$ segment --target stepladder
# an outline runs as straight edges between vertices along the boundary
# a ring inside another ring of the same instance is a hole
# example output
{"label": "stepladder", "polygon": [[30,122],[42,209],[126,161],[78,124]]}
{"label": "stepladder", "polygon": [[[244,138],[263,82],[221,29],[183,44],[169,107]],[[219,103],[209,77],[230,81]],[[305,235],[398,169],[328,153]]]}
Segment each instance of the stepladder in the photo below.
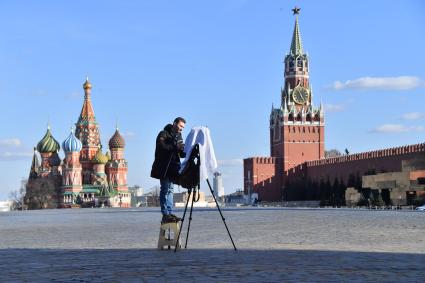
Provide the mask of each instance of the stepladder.
{"label": "stepladder", "polygon": [[173,249],[178,248],[176,249],[181,249],[181,245],[180,240],[178,237],[180,230],[180,224],[177,222],[173,222],[169,223],[161,223],[158,242],[158,249],[160,250],[169,249]]}

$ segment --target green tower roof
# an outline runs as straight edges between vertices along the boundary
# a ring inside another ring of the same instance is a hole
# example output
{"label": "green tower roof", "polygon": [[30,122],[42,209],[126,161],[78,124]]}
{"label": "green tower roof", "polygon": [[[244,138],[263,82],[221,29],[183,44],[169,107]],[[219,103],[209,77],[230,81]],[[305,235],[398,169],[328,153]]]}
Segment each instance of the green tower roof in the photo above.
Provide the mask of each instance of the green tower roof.
{"label": "green tower roof", "polygon": [[291,43],[291,48],[290,50],[291,54],[296,55],[303,55],[304,53],[302,45],[301,35],[299,29],[298,19],[298,15],[296,14],[295,26]]}
{"label": "green tower roof", "polygon": [[49,152],[53,153],[58,151],[60,150],[60,146],[58,142],[54,139],[50,131],[50,126],[49,126],[45,135],[42,139],[37,145],[37,150],[41,153],[45,153]]}

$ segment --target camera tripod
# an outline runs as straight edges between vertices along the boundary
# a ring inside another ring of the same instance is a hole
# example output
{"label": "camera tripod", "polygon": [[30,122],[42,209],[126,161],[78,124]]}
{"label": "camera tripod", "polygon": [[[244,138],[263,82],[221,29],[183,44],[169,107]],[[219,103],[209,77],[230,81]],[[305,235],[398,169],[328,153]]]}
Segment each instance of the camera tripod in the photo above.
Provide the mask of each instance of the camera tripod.
{"label": "camera tripod", "polygon": [[[185,250],[187,246],[189,235],[193,209],[194,202],[198,201],[200,196],[199,194],[200,186],[199,178],[197,184],[198,185],[191,187],[193,188],[188,188],[188,195],[183,215],[181,221],[181,228],[178,234],[177,241],[178,243],[180,238],[187,210],[190,199],[191,199],[191,205],[190,209],[189,218],[185,243]],[[217,208],[220,214],[222,220],[224,224],[235,251],[237,251],[237,249],[227,226],[226,222],[219,205],[213,191],[210,183],[208,179],[206,179],[208,186],[213,197]],[[199,153],[195,153],[198,159],[196,166],[196,170],[200,170],[199,166],[200,162],[199,157]],[[198,146],[194,146],[193,150],[199,150]],[[174,251],[175,253],[177,250],[177,244]],[[194,199],[197,197],[197,200]]]}

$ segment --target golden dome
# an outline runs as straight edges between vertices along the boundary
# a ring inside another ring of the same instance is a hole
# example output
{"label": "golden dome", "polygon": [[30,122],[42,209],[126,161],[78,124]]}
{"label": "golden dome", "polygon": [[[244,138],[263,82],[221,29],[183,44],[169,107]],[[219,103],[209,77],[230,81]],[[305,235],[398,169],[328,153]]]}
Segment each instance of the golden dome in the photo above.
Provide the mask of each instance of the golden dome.
{"label": "golden dome", "polygon": [[93,156],[92,162],[95,164],[106,164],[108,161],[108,156],[103,154],[102,153],[101,149],[99,149],[94,157]]}
{"label": "golden dome", "polygon": [[92,87],[91,83],[89,81],[87,76],[85,83],[83,84],[83,88],[86,89],[91,89]]}

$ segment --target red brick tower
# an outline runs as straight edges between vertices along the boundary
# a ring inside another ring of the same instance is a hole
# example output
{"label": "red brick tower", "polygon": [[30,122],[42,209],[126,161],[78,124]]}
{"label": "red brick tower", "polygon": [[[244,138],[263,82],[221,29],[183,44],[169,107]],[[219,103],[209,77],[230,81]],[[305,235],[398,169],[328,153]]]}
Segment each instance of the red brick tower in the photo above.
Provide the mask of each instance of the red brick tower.
{"label": "red brick tower", "polygon": [[125,143],[124,139],[119,132],[117,127],[114,134],[109,141],[109,146],[111,153],[111,160],[106,164],[107,169],[106,170],[108,174],[109,179],[109,183],[119,192],[128,192],[127,181],[127,162],[124,157],[124,153]]}
{"label": "red brick tower", "polygon": [[101,145],[98,124],[96,121],[91,101],[91,90],[92,86],[87,77],[87,79],[83,86],[85,93],[84,101],[80,116],[76,125],[76,129],[75,134],[78,139],[82,142],[82,149],[80,153],[80,161],[82,166],[83,184],[91,184],[91,173],[93,170],[93,165],[92,160],[94,156],[97,152]]}
{"label": "red brick tower", "polygon": [[64,194],[63,195],[63,204],[75,204],[78,196],[82,189],[82,167],[80,161],[80,152],[82,148],[82,144],[80,140],[75,137],[73,130],[72,129],[70,134],[61,145],[65,153],[65,157],[64,162],[62,168],[62,186]]}
{"label": "red brick tower", "polygon": [[116,197],[112,199],[112,206],[126,207],[130,207],[131,201],[131,196],[128,191],[127,178],[128,166],[127,162],[124,157],[125,140],[119,132],[118,127],[117,127],[115,132],[109,141],[109,147],[111,152],[111,156],[110,160],[106,164],[106,172],[108,176],[108,181],[111,187],[115,189],[119,193]]}
{"label": "red brick tower", "polygon": [[285,173],[290,169],[306,161],[324,158],[324,114],[322,104],[318,107],[313,107],[313,93],[312,88],[309,82],[309,60],[307,55],[303,49],[298,21],[299,8],[294,8],[293,10],[295,17],[295,25],[289,54],[285,55],[284,66],[284,86],[281,91],[281,104],[280,108],[272,108],[270,119],[270,137],[271,157],[282,158],[282,169]]}

